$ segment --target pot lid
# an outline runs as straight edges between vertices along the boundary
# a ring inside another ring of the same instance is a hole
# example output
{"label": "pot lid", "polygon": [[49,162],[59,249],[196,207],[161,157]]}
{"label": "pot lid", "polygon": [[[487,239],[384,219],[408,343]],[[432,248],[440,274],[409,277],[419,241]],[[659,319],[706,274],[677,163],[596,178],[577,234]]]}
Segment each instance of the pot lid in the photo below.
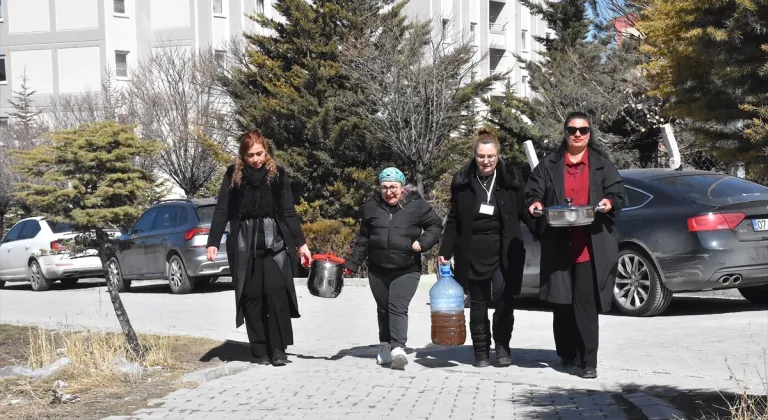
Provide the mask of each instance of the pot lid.
{"label": "pot lid", "polygon": [[584,206],[574,206],[572,203],[572,198],[566,198],[566,205],[562,205],[552,206],[546,207],[547,210],[574,210],[588,208],[593,207],[588,205]]}
{"label": "pot lid", "polygon": [[330,252],[326,254],[317,254],[313,255],[313,260],[327,261],[340,264],[345,264],[345,259],[335,255],[331,252]]}

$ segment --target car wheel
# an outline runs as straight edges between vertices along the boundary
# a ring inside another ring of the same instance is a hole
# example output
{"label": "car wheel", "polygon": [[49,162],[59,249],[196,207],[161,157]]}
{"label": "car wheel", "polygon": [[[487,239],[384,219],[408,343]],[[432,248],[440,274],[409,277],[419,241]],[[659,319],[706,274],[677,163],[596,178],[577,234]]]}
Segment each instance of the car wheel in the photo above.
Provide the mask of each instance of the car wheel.
{"label": "car wheel", "polygon": [[119,263],[116,257],[112,257],[107,264],[107,279],[105,280],[112,282],[113,287],[115,287],[118,292],[126,292],[130,291],[131,285],[131,280],[125,280],[122,275]]}
{"label": "car wheel", "polygon": [[194,286],[194,282],[188,276],[184,265],[180,257],[174,254],[169,260],[168,273],[168,279],[172,294],[186,294],[191,292]]}
{"label": "car wheel", "polygon": [[742,296],[746,299],[752,303],[757,304],[768,304],[768,285],[763,285],[761,286],[744,287],[738,289]]}
{"label": "car wheel", "polygon": [[4,286],[6,282],[4,281],[0,281],[0,289],[4,288]]}
{"label": "car wheel", "polygon": [[613,302],[620,312],[628,315],[641,317],[658,315],[667,309],[672,299],[672,292],[662,283],[655,267],[648,257],[644,254],[632,249],[625,249],[620,252],[619,257],[616,281],[614,287]]}
{"label": "car wheel", "polygon": [[44,274],[43,274],[38,262],[36,260],[32,260],[29,265],[29,279],[31,286],[34,291],[46,291],[50,289],[52,282],[45,278]]}
{"label": "car wheel", "polygon": [[75,278],[71,279],[63,279],[60,281],[64,287],[73,287],[78,283],[79,279]]}

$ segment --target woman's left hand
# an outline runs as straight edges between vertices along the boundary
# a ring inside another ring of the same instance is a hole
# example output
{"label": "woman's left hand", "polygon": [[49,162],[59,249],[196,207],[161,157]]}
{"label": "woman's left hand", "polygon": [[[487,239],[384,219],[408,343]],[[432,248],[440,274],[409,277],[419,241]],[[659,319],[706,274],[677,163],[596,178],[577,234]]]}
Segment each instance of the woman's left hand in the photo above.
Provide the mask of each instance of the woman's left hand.
{"label": "woman's left hand", "polygon": [[418,253],[421,252],[421,247],[419,242],[418,241],[414,241],[412,245],[412,249],[413,251]]}
{"label": "woman's left hand", "polygon": [[305,244],[299,248],[299,252],[301,260],[302,265],[305,267],[309,267],[311,264],[312,260],[312,256],[310,251],[307,245]]}
{"label": "woman's left hand", "polygon": [[606,198],[603,198],[597,205],[605,208],[601,211],[604,213],[609,213],[612,209],[612,205],[610,200]]}

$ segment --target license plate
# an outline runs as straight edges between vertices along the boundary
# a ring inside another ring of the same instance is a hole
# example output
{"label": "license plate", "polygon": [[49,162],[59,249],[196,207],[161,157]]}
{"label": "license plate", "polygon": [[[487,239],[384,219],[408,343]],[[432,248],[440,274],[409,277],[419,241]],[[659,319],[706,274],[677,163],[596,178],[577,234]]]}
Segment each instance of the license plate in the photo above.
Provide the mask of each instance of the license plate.
{"label": "license plate", "polygon": [[763,231],[768,231],[768,219],[753,219],[752,222],[754,231],[758,232]]}

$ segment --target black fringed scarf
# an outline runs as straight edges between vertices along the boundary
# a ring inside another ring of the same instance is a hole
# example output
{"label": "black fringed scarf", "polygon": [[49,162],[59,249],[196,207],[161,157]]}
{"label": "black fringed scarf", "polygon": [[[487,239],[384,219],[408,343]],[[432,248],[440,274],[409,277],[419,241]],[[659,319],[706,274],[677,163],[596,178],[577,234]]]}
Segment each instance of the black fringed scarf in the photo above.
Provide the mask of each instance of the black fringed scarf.
{"label": "black fringed scarf", "polygon": [[242,176],[242,186],[241,219],[267,218],[275,218],[275,214],[273,196],[271,187],[268,183],[268,170],[264,167],[254,168],[249,165],[244,166]]}

